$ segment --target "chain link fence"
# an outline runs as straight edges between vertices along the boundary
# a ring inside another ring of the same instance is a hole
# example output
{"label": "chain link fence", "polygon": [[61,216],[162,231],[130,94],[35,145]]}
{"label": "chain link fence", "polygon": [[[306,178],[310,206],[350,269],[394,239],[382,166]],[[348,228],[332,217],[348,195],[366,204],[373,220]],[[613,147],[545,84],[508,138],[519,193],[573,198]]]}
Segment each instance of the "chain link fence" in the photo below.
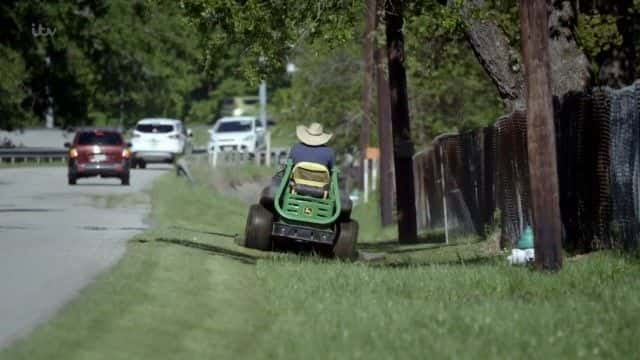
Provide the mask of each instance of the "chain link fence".
{"label": "chain link fence", "polygon": [[[577,252],[586,252],[597,249],[616,247],[630,249],[639,247],[640,238],[640,82],[622,89],[595,88],[587,93],[573,93],[554,103],[561,216],[563,227],[563,244],[566,249]],[[500,211],[501,233],[501,246],[509,247],[519,240],[522,231],[533,222],[528,163],[526,114],[521,111],[500,118],[491,126],[458,134],[445,134],[434,139],[430,146],[414,156],[418,226],[420,230],[444,229],[449,233],[482,234],[487,226],[491,226],[496,209]]]}

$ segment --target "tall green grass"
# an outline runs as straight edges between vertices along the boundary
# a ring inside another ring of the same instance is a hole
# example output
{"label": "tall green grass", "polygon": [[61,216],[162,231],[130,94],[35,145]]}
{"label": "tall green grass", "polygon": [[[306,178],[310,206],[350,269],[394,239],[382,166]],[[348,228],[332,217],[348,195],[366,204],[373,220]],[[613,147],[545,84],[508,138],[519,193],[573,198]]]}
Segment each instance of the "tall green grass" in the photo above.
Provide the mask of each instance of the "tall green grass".
{"label": "tall green grass", "polygon": [[206,147],[208,143],[210,135],[208,134],[209,127],[202,125],[197,125],[192,128],[192,133],[193,135],[191,141],[194,147]]}
{"label": "tall green grass", "polygon": [[362,194],[359,198],[360,203],[355,206],[352,213],[352,218],[359,222],[360,226],[359,231],[359,243],[367,243],[396,240],[397,242],[397,225],[393,225],[385,227],[382,226],[379,202],[379,197],[378,192],[372,192],[369,196],[369,202],[364,204]]}

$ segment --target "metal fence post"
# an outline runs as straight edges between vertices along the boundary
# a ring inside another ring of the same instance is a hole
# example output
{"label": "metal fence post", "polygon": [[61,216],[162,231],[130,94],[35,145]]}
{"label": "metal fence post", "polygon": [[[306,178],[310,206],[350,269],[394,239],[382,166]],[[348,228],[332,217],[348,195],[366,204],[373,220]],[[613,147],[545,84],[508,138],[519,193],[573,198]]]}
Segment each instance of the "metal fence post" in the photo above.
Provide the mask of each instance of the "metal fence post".
{"label": "metal fence post", "polygon": [[364,158],[363,165],[362,163],[363,169],[364,182],[363,185],[364,199],[364,203],[368,203],[369,182],[369,173],[368,169],[369,159]]}
{"label": "metal fence post", "polygon": [[372,178],[371,187],[372,191],[375,191],[377,189],[378,161],[377,159],[373,159],[372,162]]}
{"label": "metal fence post", "polygon": [[446,189],[445,183],[446,181],[445,177],[444,164],[445,160],[442,147],[444,147],[442,143],[438,143],[440,158],[440,165],[442,194],[443,210],[444,221],[445,235],[445,243],[447,244],[449,243],[448,234],[448,225],[447,212]]}

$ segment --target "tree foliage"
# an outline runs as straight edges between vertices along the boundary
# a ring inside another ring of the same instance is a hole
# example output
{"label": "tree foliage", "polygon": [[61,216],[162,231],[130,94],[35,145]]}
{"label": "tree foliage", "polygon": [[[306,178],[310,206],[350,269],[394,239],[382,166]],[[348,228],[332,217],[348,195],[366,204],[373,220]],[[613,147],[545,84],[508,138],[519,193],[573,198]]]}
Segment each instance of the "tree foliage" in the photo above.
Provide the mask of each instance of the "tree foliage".
{"label": "tree foliage", "polygon": [[290,86],[280,89],[275,93],[273,103],[274,114],[282,127],[292,129],[295,124],[309,123],[315,121],[322,123],[327,129],[335,134],[332,144],[341,149],[356,150],[359,133],[362,110],[360,93],[362,93],[362,66],[361,51],[354,40],[351,45],[330,49],[320,45],[309,45],[301,48],[298,54],[293,58],[298,69],[296,73],[292,75]]}
{"label": "tree foliage", "polygon": [[[173,1],[113,0],[95,0],[46,2],[44,1],[3,1],[0,5],[0,24],[3,40],[0,50],[0,65],[4,71],[0,81],[0,128],[21,127],[43,122],[44,114],[49,104],[53,104],[56,126],[71,126],[81,124],[118,125],[121,115],[126,127],[142,117],[163,116],[182,118],[189,121],[211,121],[217,112],[223,96],[257,92],[235,69],[239,67],[240,48],[232,45],[215,71],[204,74],[204,55],[200,47],[200,34],[181,14],[180,5]],[[38,35],[39,28],[55,31],[50,35]]]}
{"label": "tree foliage", "polygon": [[[457,10],[433,2],[412,3],[405,29],[409,101],[414,139],[418,145],[425,145],[435,136],[443,132],[485,125],[494,121],[501,112],[501,105],[497,93],[468,48]],[[300,70],[293,75],[290,88],[284,88],[278,91],[274,104],[278,116],[278,120],[289,125],[320,120],[338,133],[337,147],[355,151],[362,108],[361,103],[361,94],[363,66],[360,36],[365,26],[360,20],[351,37],[339,46],[318,42],[299,51],[290,55]],[[377,43],[384,42],[384,28],[379,28],[376,33]],[[372,138],[374,145],[377,137],[374,131]],[[373,129],[377,119],[373,115]]]}
{"label": "tree foliage", "polygon": [[[362,62],[360,49],[363,26],[363,2],[355,0],[333,0],[309,1],[285,0],[262,1],[204,0],[93,0],[48,2],[8,0],[0,3],[0,27],[2,35],[0,58],[3,74],[0,78],[0,127],[9,128],[42,122],[51,96],[58,125],[92,124],[117,124],[122,112],[126,126],[143,116],[173,116],[191,121],[210,122],[215,117],[222,97],[257,93],[257,80],[266,77],[278,116],[286,123],[308,122],[311,118],[324,121],[349,134],[344,144],[351,144],[356,135],[360,107]],[[417,142],[424,143],[440,132],[485,124],[501,112],[498,95],[476,61],[466,42],[465,25],[459,10],[467,0],[415,0],[405,2],[405,31],[410,109]],[[638,66],[636,60],[640,2],[636,0],[583,0],[572,3],[578,15],[577,40],[597,72],[610,65],[613,56],[625,56],[633,74]],[[484,0],[486,6],[472,15],[497,22],[509,37],[514,48],[519,51],[518,0]],[[290,79],[285,76],[284,63],[293,61],[301,70]],[[40,25],[56,30],[53,36],[34,36],[32,30]],[[603,72],[600,83],[607,83]]]}
{"label": "tree foliage", "polygon": [[295,51],[302,42],[322,41],[330,46],[341,44],[350,39],[362,5],[358,0],[332,0],[310,1],[284,0],[265,1],[257,0],[238,1],[220,0],[181,0],[180,4],[191,23],[195,25],[203,36],[208,70],[215,69],[220,59],[219,54],[224,54],[230,46],[241,46],[242,70],[245,76],[255,82],[269,73],[284,71],[283,65],[291,52]]}
{"label": "tree foliage", "polygon": [[600,53],[608,51],[614,46],[618,46],[622,44],[622,37],[617,27],[615,16],[604,14],[594,13],[592,14],[581,14],[578,21],[579,26],[578,31],[580,35],[581,43],[582,47],[586,53],[591,59],[595,59]]}
{"label": "tree foliage", "polygon": [[407,64],[407,74],[409,82],[410,106],[415,136],[418,143],[424,144],[438,134],[449,131],[457,131],[486,125],[494,121],[501,111],[501,103],[496,91],[470,50],[463,28],[464,24],[459,19],[459,10],[447,7],[439,6],[426,13],[412,17],[406,26]]}
{"label": "tree foliage", "polygon": [[[640,38],[640,0],[567,0],[565,1],[553,1],[565,7],[571,7],[571,11],[577,15],[577,25],[575,32],[580,48],[590,60],[594,82],[598,85],[605,84],[613,86],[621,86],[633,80],[640,69],[640,67],[635,60],[638,56],[640,50],[636,45]],[[518,12],[519,6],[517,0],[487,0],[485,8],[480,12],[485,18],[495,20],[510,38],[516,48],[520,50],[519,39],[519,19]],[[624,63],[612,66],[618,67],[614,72],[624,72],[624,74],[611,74],[601,70],[614,62]],[[619,79],[611,79],[610,76],[619,76]]]}

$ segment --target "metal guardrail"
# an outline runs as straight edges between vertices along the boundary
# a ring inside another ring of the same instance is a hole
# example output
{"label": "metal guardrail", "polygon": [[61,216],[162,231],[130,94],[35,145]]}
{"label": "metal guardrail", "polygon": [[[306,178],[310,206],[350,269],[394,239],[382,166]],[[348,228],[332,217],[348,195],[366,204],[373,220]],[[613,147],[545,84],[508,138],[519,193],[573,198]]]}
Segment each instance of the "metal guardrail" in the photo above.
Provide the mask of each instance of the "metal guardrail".
{"label": "metal guardrail", "polygon": [[[234,151],[230,151],[208,152],[208,161],[212,167],[223,166],[232,166],[250,163],[255,163],[261,165],[267,165],[267,152],[263,150],[255,153],[240,152]],[[270,152],[270,159],[269,163],[277,166],[285,163],[288,156],[288,148],[272,148]]]}
{"label": "metal guardrail", "polygon": [[68,150],[63,148],[38,148],[27,147],[23,148],[0,148],[0,163],[12,163],[28,162],[32,161],[37,163],[46,162],[52,163],[52,162],[57,161],[66,162]]}
{"label": "metal guardrail", "polygon": [[[0,148],[0,163],[19,163],[34,162],[39,163],[46,162],[50,163],[55,162],[66,162],[67,158],[68,150],[64,148],[49,148],[22,147],[18,148]],[[264,150],[256,154],[236,153],[220,153],[220,159],[223,163],[231,165],[256,161],[256,155],[261,164],[265,163],[266,155]],[[271,157],[275,164],[283,163],[288,153],[288,149],[284,148],[274,148],[271,152]],[[206,147],[196,147],[191,150],[191,154],[208,154]],[[209,153],[210,159],[213,153]]]}

